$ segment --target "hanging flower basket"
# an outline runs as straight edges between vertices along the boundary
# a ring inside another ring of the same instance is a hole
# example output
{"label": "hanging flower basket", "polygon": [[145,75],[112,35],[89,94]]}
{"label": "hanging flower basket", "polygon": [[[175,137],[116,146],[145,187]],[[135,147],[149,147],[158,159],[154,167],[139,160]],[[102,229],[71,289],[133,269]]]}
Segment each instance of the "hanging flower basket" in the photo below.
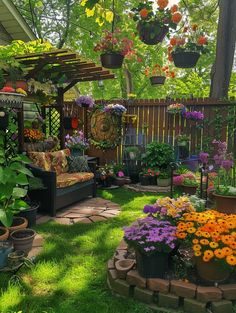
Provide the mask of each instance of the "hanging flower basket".
{"label": "hanging flower basket", "polygon": [[137,29],[139,33],[139,37],[142,42],[148,45],[155,45],[158,43],[162,42],[169,30],[170,29],[166,26],[163,26],[161,27],[158,21],[151,21],[153,22],[149,22],[143,23],[139,22],[137,26]]}
{"label": "hanging flower basket", "polygon": [[5,111],[1,111],[0,109],[0,130],[6,131],[5,130],[7,129],[9,122],[8,112],[7,114]]}
{"label": "hanging flower basket", "polygon": [[175,66],[181,68],[190,68],[195,67],[197,63],[200,56],[200,53],[192,51],[183,51],[181,52],[172,52],[172,56]]}
{"label": "hanging flower basket", "polygon": [[151,76],[150,79],[151,85],[163,85],[165,83],[166,77],[164,76]]}
{"label": "hanging flower basket", "polygon": [[25,91],[29,90],[28,89],[28,85],[26,81],[22,80],[12,81],[10,80],[6,82],[5,85],[6,87],[10,87],[16,89],[20,88],[21,89]]}
{"label": "hanging flower basket", "polygon": [[0,106],[6,106],[14,108],[21,108],[23,103],[23,99],[24,95],[22,94],[10,92],[0,92]]}
{"label": "hanging flower basket", "polygon": [[124,56],[118,53],[104,53],[100,55],[101,62],[103,67],[111,69],[116,69],[121,68],[123,63],[124,57]]}

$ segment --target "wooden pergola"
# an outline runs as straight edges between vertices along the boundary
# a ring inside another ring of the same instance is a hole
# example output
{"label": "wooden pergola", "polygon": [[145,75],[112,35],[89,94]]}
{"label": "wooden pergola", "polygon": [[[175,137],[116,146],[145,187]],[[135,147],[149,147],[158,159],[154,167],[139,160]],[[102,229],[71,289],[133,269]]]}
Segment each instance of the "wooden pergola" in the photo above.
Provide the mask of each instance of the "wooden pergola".
{"label": "wooden pergola", "polygon": [[[60,135],[61,147],[64,147],[64,129],[63,125],[64,113],[63,107],[64,101],[64,94],[77,83],[82,82],[96,81],[110,79],[114,79],[115,75],[102,67],[97,65],[93,62],[87,60],[83,58],[77,53],[67,49],[54,49],[47,52],[27,54],[25,55],[16,56],[15,59],[25,67],[26,71],[25,79],[29,79],[31,78],[36,79],[40,72],[43,73],[44,78],[55,82],[60,81],[62,77],[65,82],[62,87],[58,87],[58,94],[56,102],[56,107],[58,107],[60,111]],[[20,139],[20,147],[23,147],[23,135]],[[21,125],[19,129],[23,129],[23,125]]]}

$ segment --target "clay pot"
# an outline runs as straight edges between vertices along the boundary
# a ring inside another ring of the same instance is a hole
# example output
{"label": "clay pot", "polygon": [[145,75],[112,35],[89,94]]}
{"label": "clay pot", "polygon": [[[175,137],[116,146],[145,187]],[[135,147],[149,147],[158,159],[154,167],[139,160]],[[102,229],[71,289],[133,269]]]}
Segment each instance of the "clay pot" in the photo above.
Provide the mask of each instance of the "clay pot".
{"label": "clay pot", "polygon": [[33,241],[36,235],[36,233],[34,230],[30,229],[21,229],[19,230],[15,230],[15,231],[11,233],[10,237],[13,243],[14,247],[15,250],[24,251],[26,256],[30,251],[32,249]]}
{"label": "clay pot", "polygon": [[134,267],[135,263],[135,261],[131,259],[121,259],[123,260],[119,260],[115,263],[115,267],[117,271],[118,278],[122,279],[126,279],[126,276],[128,272],[129,271]]}
{"label": "clay pot", "polygon": [[195,195],[197,190],[197,186],[192,186],[182,185],[183,192],[186,194],[191,195]]}
{"label": "clay pot", "polygon": [[211,260],[208,262],[204,262],[201,257],[197,257],[196,260],[196,266],[198,274],[203,280],[211,282],[220,282],[226,280],[230,275],[230,270],[229,268],[225,268],[222,264],[215,261],[216,260]]}
{"label": "clay pot", "polygon": [[213,192],[213,197],[215,201],[215,206],[217,211],[228,214],[236,214],[236,196],[229,196],[221,195],[214,193]]}
{"label": "clay pot", "polygon": [[0,241],[4,241],[8,239],[9,235],[9,231],[8,228],[2,227],[0,227]]}
{"label": "clay pot", "polygon": [[10,235],[13,231],[21,229],[25,229],[28,225],[28,222],[26,218],[22,217],[15,217],[14,216],[12,226],[10,227],[9,228]]}
{"label": "clay pot", "polygon": [[115,179],[115,183],[116,185],[121,187],[121,186],[125,185],[126,181],[125,177],[116,177]]}

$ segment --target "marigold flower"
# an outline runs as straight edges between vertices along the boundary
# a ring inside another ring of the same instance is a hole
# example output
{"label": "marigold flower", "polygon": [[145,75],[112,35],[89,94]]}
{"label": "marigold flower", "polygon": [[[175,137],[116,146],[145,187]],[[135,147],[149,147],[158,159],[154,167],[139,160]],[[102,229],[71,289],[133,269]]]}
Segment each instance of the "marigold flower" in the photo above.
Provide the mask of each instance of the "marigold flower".
{"label": "marigold flower", "polygon": [[196,251],[201,250],[201,245],[197,244],[195,245],[193,245],[193,250]]}
{"label": "marigold flower", "polygon": [[201,254],[202,254],[200,250],[196,250],[198,251],[194,251],[194,255],[197,257],[201,256]]}
{"label": "marigold flower", "polygon": [[207,38],[204,36],[200,36],[197,41],[197,42],[199,45],[203,45],[207,44]]}
{"label": "marigold flower", "polygon": [[186,233],[182,232],[177,232],[176,237],[177,235],[177,238],[181,239],[185,239],[187,235]]}
{"label": "marigold flower", "polygon": [[209,244],[211,248],[216,249],[214,248],[218,248],[219,244],[216,242],[210,242],[210,244]]}
{"label": "marigold flower", "polygon": [[222,259],[226,256],[225,255],[223,251],[221,250],[223,249],[216,249],[214,252],[214,254],[217,258]]}
{"label": "marigold flower", "polygon": [[205,251],[204,252],[204,256],[205,256],[211,259],[212,258],[214,257],[214,252],[211,250],[207,250]]}
{"label": "marigold flower", "polygon": [[193,239],[192,242],[194,244],[198,244],[199,242],[199,240],[197,239]]}
{"label": "marigold flower", "polygon": [[227,247],[223,247],[222,250],[223,252],[226,256],[231,255],[233,254],[233,250],[231,248]]}
{"label": "marigold flower", "polygon": [[142,11],[141,9],[139,13],[142,19],[146,19],[149,13],[149,11],[145,8],[142,9]]}
{"label": "marigold flower", "polygon": [[171,19],[173,23],[174,22],[176,24],[177,24],[181,21],[182,17],[181,13],[180,12],[176,12],[172,15]]}
{"label": "marigold flower", "polygon": [[195,233],[196,232],[196,228],[195,227],[191,227],[187,229],[187,232],[191,234]]}
{"label": "marigold flower", "polygon": [[179,7],[178,9],[178,4],[177,6],[176,4],[172,6],[171,9],[170,9],[172,14],[178,11]]}
{"label": "marigold flower", "polygon": [[209,241],[206,239],[201,239],[200,242],[200,244],[205,245],[209,245]]}
{"label": "marigold flower", "polygon": [[232,255],[228,255],[226,258],[226,261],[229,265],[234,266],[236,265],[236,257]]}
{"label": "marigold flower", "polygon": [[206,255],[203,256],[203,261],[205,262],[209,262],[211,258]]}
{"label": "marigold flower", "polygon": [[158,3],[159,9],[161,9],[162,10],[166,8],[169,3],[169,1],[167,0],[157,0],[157,5]]}

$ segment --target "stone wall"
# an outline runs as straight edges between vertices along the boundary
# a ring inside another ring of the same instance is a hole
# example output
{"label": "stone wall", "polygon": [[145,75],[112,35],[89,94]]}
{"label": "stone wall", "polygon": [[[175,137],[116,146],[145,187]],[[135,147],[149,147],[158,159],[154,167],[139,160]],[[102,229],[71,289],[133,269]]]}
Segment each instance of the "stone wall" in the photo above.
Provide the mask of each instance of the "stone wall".
{"label": "stone wall", "polygon": [[134,265],[125,272],[119,266],[121,260],[127,260],[127,245],[123,240],[117,249],[113,258],[109,260],[107,265],[108,277],[107,281],[110,289],[116,294],[126,297],[130,297],[147,304],[149,306],[155,310],[161,311],[161,310],[170,312],[178,310],[184,311],[188,313],[233,313],[233,306],[236,300],[236,284],[230,284],[208,287],[198,285],[180,280],[169,280],[156,278],[152,279],[147,279],[140,276],[135,268],[135,260],[130,261]]}

